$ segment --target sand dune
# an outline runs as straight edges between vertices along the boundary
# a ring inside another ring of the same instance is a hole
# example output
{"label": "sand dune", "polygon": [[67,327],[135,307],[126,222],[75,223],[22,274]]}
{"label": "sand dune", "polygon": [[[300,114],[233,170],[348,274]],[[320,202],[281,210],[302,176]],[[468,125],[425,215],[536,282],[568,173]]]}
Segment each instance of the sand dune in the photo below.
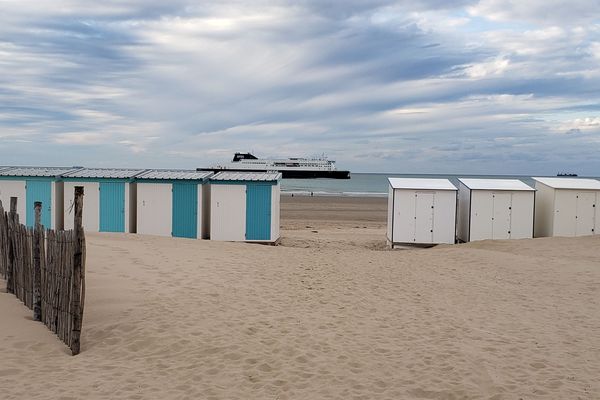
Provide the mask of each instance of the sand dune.
{"label": "sand dune", "polygon": [[315,228],[284,230],[280,247],[129,235],[88,234],[88,284],[81,355],[71,358],[66,348],[11,295],[0,292],[0,399],[383,399],[538,399],[600,399],[600,237],[484,242],[427,249],[387,251],[382,247],[384,231],[374,223],[365,229],[323,224]]}

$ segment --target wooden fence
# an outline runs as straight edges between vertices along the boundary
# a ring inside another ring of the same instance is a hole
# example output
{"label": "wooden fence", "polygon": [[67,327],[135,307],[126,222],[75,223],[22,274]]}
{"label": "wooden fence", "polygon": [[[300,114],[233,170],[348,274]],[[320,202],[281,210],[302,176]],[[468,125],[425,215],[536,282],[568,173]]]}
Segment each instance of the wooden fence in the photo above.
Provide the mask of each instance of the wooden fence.
{"label": "wooden fence", "polygon": [[16,214],[16,198],[11,198],[11,210],[12,210],[10,214],[5,213],[2,206],[2,202],[0,200],[0,275],[3,279],[7,279],[8,268],[9,258],[9,252],[4,250],[10,249],[10,239],[8,233],[8,229],[9,225],[8,218],[16,219],[18,224],[18,214]]}
{"label": "wooden fence", "polygon": [[7,281],[7,292],[12,293],[33,311],[34,320],[41,321],[63,341],[71,349],[73,356],[80,352],[80,338],[85,296],[85,240],[82,224],[83,187],[75,187],[75,229],[67,231],[44,230],[40,223],[42,204],[35,202],[35,228],[29,228],[19,223],[19,218],[16,212],[16,198],[11,198],[11,212],[5,212],[0,201],[0,275]]}

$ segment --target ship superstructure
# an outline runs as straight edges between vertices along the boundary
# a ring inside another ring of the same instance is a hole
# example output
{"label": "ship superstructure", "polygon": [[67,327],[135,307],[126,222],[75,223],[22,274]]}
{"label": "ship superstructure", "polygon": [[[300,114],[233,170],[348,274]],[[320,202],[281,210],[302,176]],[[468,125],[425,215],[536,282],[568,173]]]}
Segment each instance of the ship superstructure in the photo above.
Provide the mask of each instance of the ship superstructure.
{"label": "ship superstructure", "polygon": [[282,172],[284,178],[323,178],[346,179],[350,179],[350,172],[338,170],[335,165],[335,161],[329,160],[324,156],[316,158],[297,158],[275,159],[260,159],[250,153],[235,153],[231,163],[223,164],[208,168],[199,168],[199,170],[224,171],[277,171]]}

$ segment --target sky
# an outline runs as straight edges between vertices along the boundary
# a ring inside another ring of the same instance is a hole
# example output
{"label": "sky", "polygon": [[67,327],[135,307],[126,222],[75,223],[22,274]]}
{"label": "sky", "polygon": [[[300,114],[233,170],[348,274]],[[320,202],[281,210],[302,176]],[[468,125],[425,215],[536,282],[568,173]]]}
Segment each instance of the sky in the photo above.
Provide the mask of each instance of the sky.
{"label": "sky", "polygon": [[569,172],[600,177],[600,0],[403,0],[339,1],[317,0],[152,1],[0,0],[0,165],[33,165],[110,167],[179,168],[204,167],[230,160],[236,151],[249,151],[260,157],[314,156],[323,154],[337,161],[338,168],[361,172],[492,174],[550,174]]}

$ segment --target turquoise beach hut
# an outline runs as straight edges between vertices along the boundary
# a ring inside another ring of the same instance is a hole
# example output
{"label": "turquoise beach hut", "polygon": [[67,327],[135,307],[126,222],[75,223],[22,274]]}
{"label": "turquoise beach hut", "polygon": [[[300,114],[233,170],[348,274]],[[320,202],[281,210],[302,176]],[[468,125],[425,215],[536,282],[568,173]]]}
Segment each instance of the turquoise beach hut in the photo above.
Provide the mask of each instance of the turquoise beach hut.
{"label": "turquoise beach hut", "polygon": [[73,225],[72,210],[75,186],[84,186],[83,226],[86,231],[105,232],[121,232],[136,233],[136,212],[135,207],[136,190],[134,178],[145,171],[144,169],[89,168],[84,168],[63,174],[65,196],[64,197],[64,213],[65,229],[72,229]]}
{"label": "turquoise beach hut", "polygon": [[35,221],[34,203],[38,201],[42,203],[41,222],[46,228],[63,229],[63,214],[62,210],[63,198],[63,184],[61,180],[61,175],[68,172],[77,170],[77,168],[69,167],[5,167],[0,170],[0,199],[6,212],[10,208],[10,197],[17,197],[17,212],[20,217],[20,221],[30,227],[34,225]]}
{"label": "turquoise beach hut", "polygon": [[151,169],[139,175],[135,178],[137,193],[137,233],[154,235],[201,239],[209,237],[209,224],[210,195],[208,179],[213,173],[204,171],[188,170],[171,170]]}
{"label": "turquoise beach hut", "polygon": [[262,242],[274,243],[278,241],[280,237],[279,227],[280,221],[280,185],[281,173],[275,172],[235,172],[223,171],[210,178],[210,194],[211,198],[210,221],[210,240],[233,241]]}

